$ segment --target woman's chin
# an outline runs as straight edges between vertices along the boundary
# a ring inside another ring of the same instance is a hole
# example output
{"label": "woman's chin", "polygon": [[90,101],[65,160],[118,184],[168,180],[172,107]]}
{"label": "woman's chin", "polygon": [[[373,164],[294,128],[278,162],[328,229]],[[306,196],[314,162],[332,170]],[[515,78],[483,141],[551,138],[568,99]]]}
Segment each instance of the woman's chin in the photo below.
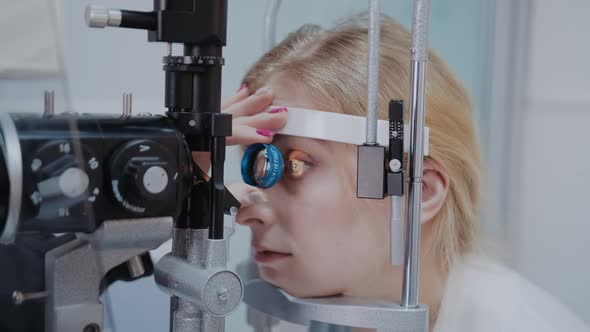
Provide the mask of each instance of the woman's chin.
{"label": "woman's chin", "polygon": [[289,285],[289,281],[286,276],[289,274],[279,269],[263,265],[258,265],[258,271],[261,278],[266,281],[277,287],[284,289],[286,285]]}
{"label": "woman's chin", "polygon": [[305,281],[307,279],[290,272],[275,269],[265,266],[258,266],[259,272],[261,278],[271,284],[283,290],[292,296],[302,298],[310,298],[331,296],[340,295],[341,292],[327,287],[322,289],[313,286],[311,285],[318,284],[311,281]]}

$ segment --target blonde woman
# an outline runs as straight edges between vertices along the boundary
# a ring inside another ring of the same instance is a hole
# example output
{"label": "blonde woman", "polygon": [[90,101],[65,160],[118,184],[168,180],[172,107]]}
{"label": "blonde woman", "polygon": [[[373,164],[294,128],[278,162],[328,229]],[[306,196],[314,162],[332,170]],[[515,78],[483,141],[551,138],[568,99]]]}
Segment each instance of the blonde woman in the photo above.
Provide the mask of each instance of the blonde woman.
{"label": "blonde woman", "polygon": [[[280,149],[287,165],[282,180],[270,189],[243,188],[238,194],[244,204],[238,215],[238,223],[251,227],[255,259],[262,278],[296,296],[307,297],[345,295],[400,301],[402,269],[389,263],[389,222],[387,201],[356,199],[356,147],[345,144],[273,134],[286,122],[289,106],[363,116],[366,110],[367,28],[357,18],[328,31],[307,25],[293,33],[254,64],[245,77],[242,88],[224,105],[224,111],[234,115],[234,131],[230,144],[272,143]],[[428,305],[430,310],[430,329],[436,331],[589,331],[583,323],[545,293],[509,270],[477,253],[477,231],[482,169],[480,151],[468,93],[440,57],[431,50],[429,57],[426,105],[426,124],[430,129],[430,153],[424,162],[419,302]],[[411,37],[407,30],[391,19],[382,18],[381,31],[379,117],[385,120],[388,102],[392,99],[409,100],[410,70],[409,52]],[[271,104],[284,106],[264,112]]]}

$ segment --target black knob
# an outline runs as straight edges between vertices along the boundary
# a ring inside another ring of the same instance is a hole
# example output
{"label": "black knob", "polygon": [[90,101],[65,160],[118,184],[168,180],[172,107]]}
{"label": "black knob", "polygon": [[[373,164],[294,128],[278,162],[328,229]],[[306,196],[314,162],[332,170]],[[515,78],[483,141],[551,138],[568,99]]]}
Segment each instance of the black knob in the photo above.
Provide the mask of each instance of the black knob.
{"label": "black knob", "polygon": [[169,186],[170,180],[168,175],[169,171],[169,167],[167,162],[162,160],[158,157],[134,157],[126,164],[124,185],[129,186],[127,190],[134,192],[141,198],[146,199],[157,199],[159,195],[165,194],[166,190]]}
{"label": "black knob", "polygon": [[121,207],[138,215],[151,215],[158,212],[164,205],[176,200],[176,183],[179,179],[175,160],[164,146],[150,140],[133,140],[121,146],[113,155],[110,166],[111,186],[114,197]]}

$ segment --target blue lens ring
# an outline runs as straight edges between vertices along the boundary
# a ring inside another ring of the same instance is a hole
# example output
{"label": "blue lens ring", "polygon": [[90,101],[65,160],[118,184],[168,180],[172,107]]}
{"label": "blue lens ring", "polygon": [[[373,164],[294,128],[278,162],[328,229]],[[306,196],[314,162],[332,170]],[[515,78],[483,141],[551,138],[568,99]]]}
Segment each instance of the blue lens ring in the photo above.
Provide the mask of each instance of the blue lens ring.
{"label": "blue lens ring", "polygon": [[[259,144],[250,145],[245,152],[241,162],[241,173],[243,181],[247,184],[250,185],[265,189],[271,187],[277,183],[282,176],[284,165],[283,158],[279,149],[273,145],[267,144]],[[258,183],[253,177],[253,167],[257,156],[262,150],[266,150],[267,160],[269,164],[269,170]]]}
{"label": "blue lens ring", "polygon": [[243,181],[247,184],[253,186],[257,186],[254,180],[251,176],[251,169],[254,162],[254,159],[263,146],[262,144],[255,144],[249,146],[245,152],[241,161],[241,173]]}
{"label": "blue lens ring", "polygon": [[268,144],[264,144],[267,153],[269,165],[269,170],[265,177],[262,179],[258,185],[258,187],[265,189],[273,186],[281,179],[283,171],[284,165],[283,158],[281,153],[279,149],[273,145]]}

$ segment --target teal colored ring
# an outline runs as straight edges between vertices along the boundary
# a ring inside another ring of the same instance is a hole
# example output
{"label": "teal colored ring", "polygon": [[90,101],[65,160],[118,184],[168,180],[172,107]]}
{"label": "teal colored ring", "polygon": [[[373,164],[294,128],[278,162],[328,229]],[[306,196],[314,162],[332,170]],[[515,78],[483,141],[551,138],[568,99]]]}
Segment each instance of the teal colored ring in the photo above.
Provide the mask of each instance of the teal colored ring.
{"label": "teal colored ring", "polygon": [[[284,166],[283,158],[279,149],[273,145],[269,144],[261,144],[260,143],[249,146],[245,152],[241,162],[241,171],[242,179],[246,184],[264,189],[272,187],[281,179]],[[266,150],[269,165],[269,172],[257,183],[253,177],[253,172],[252,168],[254,164],[255,158],[261,150]]]}

